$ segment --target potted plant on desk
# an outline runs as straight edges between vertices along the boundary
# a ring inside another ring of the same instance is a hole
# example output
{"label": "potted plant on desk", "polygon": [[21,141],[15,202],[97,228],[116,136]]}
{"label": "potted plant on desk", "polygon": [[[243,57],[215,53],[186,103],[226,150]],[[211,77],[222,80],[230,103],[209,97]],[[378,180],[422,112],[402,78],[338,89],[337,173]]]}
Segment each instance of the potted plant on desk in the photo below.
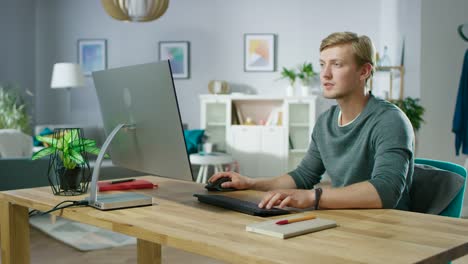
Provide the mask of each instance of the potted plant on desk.
{"label": "potted plant on desk", "polygon": [[89,153],[97,155],[100,150],[96,145],[95,140],[87,139],[82,136],[81,129],[77,128],[65,128],[63,129],[55,129],[54,133],[51,137],[45,136],[36,136],[37,140],[43,142],[46,147],[33,154],[32,159],[35,160],[50,155],[50,159],[48,173],[49,182],[55,195],[78,195],[86,192],[88,187],[91,176],[87,155]]}

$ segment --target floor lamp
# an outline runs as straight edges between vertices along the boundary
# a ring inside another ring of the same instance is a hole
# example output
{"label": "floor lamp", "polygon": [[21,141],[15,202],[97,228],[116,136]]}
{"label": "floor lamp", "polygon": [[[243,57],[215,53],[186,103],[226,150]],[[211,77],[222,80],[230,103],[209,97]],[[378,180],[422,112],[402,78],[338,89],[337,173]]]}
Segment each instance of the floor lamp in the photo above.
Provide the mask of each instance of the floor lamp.
{"label": "floor lamp", "polygon": [[71,116],[72,109],[71,111],[71,88],[84,87],[85,83],[84,79],[80,65],[72,63],[57,63],[54,64],[51,82],[51,88],[56,89],[66,88],[68,93],[67,98],[68,109],[67,118],[69,123]]}

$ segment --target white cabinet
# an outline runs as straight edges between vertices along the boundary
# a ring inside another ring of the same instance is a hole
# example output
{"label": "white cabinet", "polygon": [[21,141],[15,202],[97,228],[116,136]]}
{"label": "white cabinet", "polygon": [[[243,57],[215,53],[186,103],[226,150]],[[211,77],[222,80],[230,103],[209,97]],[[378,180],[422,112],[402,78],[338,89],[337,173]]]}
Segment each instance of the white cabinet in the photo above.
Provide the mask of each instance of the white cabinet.
{"label": "white cabinet", "polygon": [[[214,143],[217,151],[224,151],[231,154],[239,164],[241,174],[252,177],[268,177],[281,175],[295,168],[304,156],[310,142],[311,135],[317,114],[322,111],[317,110],[317,96],[299,97],[273,97],[254,95],[235,96],[227,95],[201,95],[201,128],[206,130],[208,141]],[[245,125],[245,120],[252,119],[253,125]]]}
{"label": "white cabinet", "polygon": [[316,112],[316,98],[295,98],[286,100],[287,109],[285,122],[288,127],[289,140],[288,165],[287,171],[293,170],[297,166],[304,156],[307,150],[311,140],[311,135],[315,124]]}
{"label": "white cabinet", "polygon": [[215,96],[217,97],[207,97],[202,100],[201,107],[201,128],[205,130],[205,134],[209,139],[216,147],[217,151],[226,152],[226,143],[227,129],[230,124],[231,120],[230,109],[231,109],[230,100],[227,98],[222,98]]}
{"label": "white cabinet", "polygon": [[238,161],[240,169],[240,173],[252,177],[269,177],[281,175],[287,168],[286,164],[287,160],[287,147],[285,137],[286,137],[285,128],[282,126],[253,126],[235,125],[231,127],[231,137],[227,140],[232,156]]}

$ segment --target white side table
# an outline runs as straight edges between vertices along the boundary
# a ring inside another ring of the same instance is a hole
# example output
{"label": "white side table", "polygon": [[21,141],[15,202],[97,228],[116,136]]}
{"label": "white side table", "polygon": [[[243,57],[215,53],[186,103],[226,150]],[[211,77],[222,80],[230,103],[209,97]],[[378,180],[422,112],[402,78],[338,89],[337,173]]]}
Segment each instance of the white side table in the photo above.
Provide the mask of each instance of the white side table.
{"label": "white side table", "polygon": [[196,153],[190,155],[190,163],[196,165],[200,165],[200,169],[196,181],[198,183],[206,183],[207,181],[208,168],[210,165],[214,166],[215,173],[223,171],[223,164],[233,164],[234,160],[231,155],[225,153],[215,152],[207,154]]}

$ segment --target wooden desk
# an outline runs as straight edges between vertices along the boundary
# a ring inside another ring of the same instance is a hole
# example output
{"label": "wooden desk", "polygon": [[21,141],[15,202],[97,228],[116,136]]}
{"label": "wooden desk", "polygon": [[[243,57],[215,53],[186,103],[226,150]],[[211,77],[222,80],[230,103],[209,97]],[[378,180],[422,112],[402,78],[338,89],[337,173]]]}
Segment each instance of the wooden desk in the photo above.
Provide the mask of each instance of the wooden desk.
{"label": "wooden desk", "polygon": [[[161,263],[161,244],[232,263],[364,263],[412,263],[416,262],[427,263],[445,262],[468,254],[468,220],[458,219],[393,210],[339,210],[317,211],[316,214],[320,217],[336,220],[339,227],[284,240],[247,232],[244,225],[254,222],[264,221],[264,218],[251,216],[199,203],[191,194],[196,193],[205,193],[203,185],[199,184],[154,177],[145,177],[161,186],[157,189],[142,192],[154,196],[155,206],[111,211],[101,211],[87,207],[66,209],[55,213],[66,218],[132,236],[137,237],[137,249],[138,263]],[[44,211],[50,209],[60,201],[71,199],[81,200],[85,196],[69,197],[52,196],[50,188],[39,188],[0,192],[1,209],[0,213],[2,264],[13,264],[29,263],[29,238],[28,207]],[[239,191],[228,194],[235,197],[242,197],[247,200],[257,201],[262,197],[262,192],[250,191]]]}

